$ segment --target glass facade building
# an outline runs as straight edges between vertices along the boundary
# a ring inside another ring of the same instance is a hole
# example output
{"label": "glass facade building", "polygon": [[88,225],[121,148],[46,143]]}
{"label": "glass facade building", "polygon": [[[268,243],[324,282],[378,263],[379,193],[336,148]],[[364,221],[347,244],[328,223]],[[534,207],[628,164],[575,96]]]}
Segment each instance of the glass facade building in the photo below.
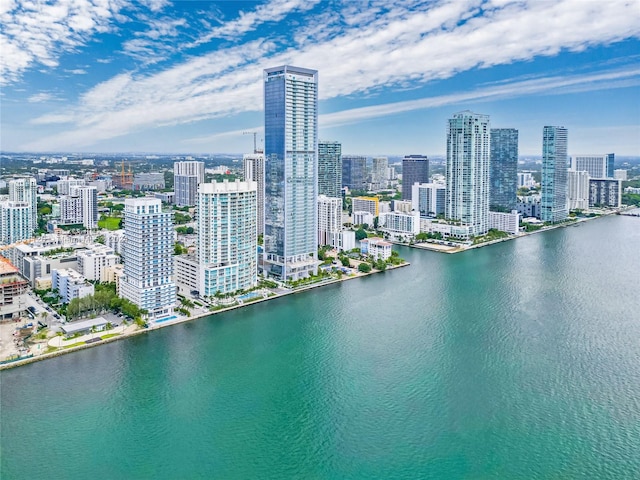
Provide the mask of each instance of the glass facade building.
{"label": "glass facade building", "polygon": [[476,114],[469,111],[465,111],[454,115],[448,122],[447,141],[446,182],[446,192],[445,215],[447,219],[461,222],[471,227],[471,235],[481,235],[487,232],[489,228],[488,216],[489,212],[490,148],[490,121],[488,115]]}
{"label": "glass facade building", "polygon": [[491,138],[490,147],[490,210],[498,212],[510,212],[516,209],[518,178],[517,172],[518,154],[518,130],[511,128],[504,128],[500,129],[491,129],[490,134]]}
{"label": "glass facade building", "polygon": [[541,185],[541,221],[555,223],[565,220],[568,216],[569,211],[568,204],[568,178],[567,174],[568,166],[567,162],[568,132],[566,128],[558,126],[544,126],[543,131],[543,145]]}
{"label": "glass facade building", "polygon": [[342,186],[350,189],[351,190],[361,191],[366,189],[367,171],[367,160],[365,156],[354,156],[351,155],[342,157]]}
{"label": "glass facade building", "polygon": [[173,312],[176,300],[176,287],[173,281],[174,265],[173,255],[174,251],[174,235],[172,213],[162,211],[161,200],[148,198],[125,199],[124,222],[125,241],[123,247],[124,273],[120,283],[120,295],[148,312],[151,318],[163,317]]}
{"label": "glass facade building", "polygon": [[317,207],[318,185],[318,71],[290,66],[281,66],[264,70],[265,152],[265,222],[263,267],[265,274],[283,280],[293,280],[317,273]]}
{"label": "glass facade building", "polygon": [[342,195],[342,163],[341,144],[336,141],[320,141],[318,144],[318,194],[340,199]]}
{"label": "glass facade building", "polygon": [[402,165],[402,199],[405,200],[411,201],[412,197],[412,186],[416,183],[420,184],[429,182],[429,161],[427,157],[422,155],[408,155],[403,158]]}

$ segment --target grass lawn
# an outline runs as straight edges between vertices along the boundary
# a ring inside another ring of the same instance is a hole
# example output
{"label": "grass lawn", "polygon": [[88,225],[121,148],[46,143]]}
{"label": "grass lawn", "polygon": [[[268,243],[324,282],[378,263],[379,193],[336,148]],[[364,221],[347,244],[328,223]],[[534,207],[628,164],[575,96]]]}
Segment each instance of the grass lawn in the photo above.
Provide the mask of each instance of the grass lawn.
{"label": "grass lawn", "polygon": [[120,229],[120,224],[121,226],[122,219],[117,217],[106,217],[105,219],[98,222],[98,226],[101,228],[105,228],[109,230],[116,230]]}
{"label": "grass lawn", "polygon": [[85,345],[85,343],[83,340],[82,342],[78,342],[64,347],[62,347],[66,349],[76,347],[81,345]]}
{"label": "grass lawn", "polygon": [[113,337],[119,336],[121,334],[119,333],[114,333],[110,334],[102,335],[100,338],[103,340]]}

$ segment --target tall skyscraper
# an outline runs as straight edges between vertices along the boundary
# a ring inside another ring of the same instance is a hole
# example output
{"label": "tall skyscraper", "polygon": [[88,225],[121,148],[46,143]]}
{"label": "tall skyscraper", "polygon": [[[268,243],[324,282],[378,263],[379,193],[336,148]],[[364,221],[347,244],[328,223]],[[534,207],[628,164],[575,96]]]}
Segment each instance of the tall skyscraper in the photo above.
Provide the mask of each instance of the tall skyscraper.
{"label": "tall skyscraper", "polygon": [[387,188],[388,184],[388,157],[373,157],[372,162],[371,180],[374,189],[382,189]]}
{"label": "tall skyscraper", "polygon": [[365,156],[344,155],[342,158],[342,186],[350,189],[351,190],[361,191],[366,189],[366,179],[367,169],[366,162],[367,160]]}
{"label": "tall skyscraper", "polygon": [[257,281],[257,183],[253,181],[224,182],[200,183],[198,198],[198,261],[200,266],[199,283],[200,296],[213,296],[219,292],[224,294],[254,287]]}
{"label": "tall skyscraper", "polygon": [[403,158],[402,165],[402,199],[405,200],[411,201],[412,197],[412,186],[416,183],[429,183],[429,161],[426,155],[408,155]]}
{"label": "tall skyscraper", "polygon": [[589,174],[585,171],[577,171],[569,170],[567,173],[568,209],[571,210],[577,210],[575,209],[585,210],[589,208]]}
{"label": "tall skyscraper", "polygon": [[567,218],[569,211],[568,207],[567,176],[568,167],[567,162],[568,132],[566,128],[558,126],[544,126],[543,131],[543,153],[541,183],[541,220],[554,223],[562,221]]}
{"label": "tall skyscraper", "polygon": [[511,128],[503,128],[499,129],[491,129],[490,156],[490,210],[498,212],[510,212],[516,209],[518,177],[517,173],[518,153],[518,130]]}
{"label": "tall skyscraper", "polygon": [[264,234],[264,206],[265,176],[265,161],[264,154],[260,153],[254,153],[252,154],[245,154],[243,157],[243,166],[244,180],[256,182],[257,186],[257,228],[258,234]]}
{"label": "tall skyscraper", "polygon": [[83,186],[81,187],[76,187],[80,200],[83,226],[88,229],[96,228],[98,220],[97,189],[95,186]]}
{"label": "tall skyscraper", "polygon": [[318,144],[318,194],[329,197],[338,198],[342,198],[342,162],[341,143],[334,141],[320,141]]}
{"label": "tall skyscraper", "polygon": [[0,203],[0,245],[8,245],[19,241],[28,239],[33,237],[35,228],[33,221],[32,208],[30,204],[26,202],[5,201]]}
{"label": "tall skyscraper", "polygon": [[37,184],[35,178],[29,177],[24,177],[20,178],[14,178],[8,182],[8,186],[9,196],[8,200],[12,202],[25,203],[29,204],[31,211],[32,221],[35,229],[37,226]]}
{"label": "tall skyscraper", "polygon": [[490,140],[490,121],[488,115],[476,114],[469,111],[465,111],[455,114],[448,122],[447,143],[446,178],[446,192],[445,215],[447,219],[459,221],[472,226],[472,235],[481,235],[487,232],[489,228],[488,216],[489,212]]}
{"label": "tall skyscraper", "polygon": [[575,171],[587,171],[591,179],[592,178],[613,178],[613,172],[614,154],[592,154],[588,155],[576,155],[571,157],[570,162],[570,168]]}
{"label": "tall skyscraper", "polygon": [[196,161],[180,161],[174,163],[174,182],[175,202],[177,206],[196,206],[198,185],[205,181],[205,167],[204,162]]}
{"label": "tall skyscraper", "polygon": [[265,134],[265,222],[263,267],[266,274],[284,280],[293,280],[317,273],[317,249],[318,133],[318,71],[290,66],[281,66],[264,70]]}
{"label": "tall skyscraper", "polygon": [[151,318],[163,317],[172,313],[176,300],[176,288],[172,278],[174,269],[173,250],[174,233],[173,228],[172,213],[162,211],[161,199],[147,198],[125,199],[124,221],[125,241],[123,248],[124,274],[120,283],[120,295],[148,312]]}

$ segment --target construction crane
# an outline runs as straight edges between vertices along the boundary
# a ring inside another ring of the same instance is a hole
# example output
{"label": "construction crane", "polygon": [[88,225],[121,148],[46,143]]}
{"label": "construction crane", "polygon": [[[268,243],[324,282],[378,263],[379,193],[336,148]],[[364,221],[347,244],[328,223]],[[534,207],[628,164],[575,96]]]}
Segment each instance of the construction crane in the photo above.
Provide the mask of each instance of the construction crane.
{"label": "construction crane", "polygon": [[250,134],[248,135],[253,135],[253,141],[254,145],[253,154],[258,153],[257,146],[257,132],[253,131],[245,131],[241,134],[245,135]]}

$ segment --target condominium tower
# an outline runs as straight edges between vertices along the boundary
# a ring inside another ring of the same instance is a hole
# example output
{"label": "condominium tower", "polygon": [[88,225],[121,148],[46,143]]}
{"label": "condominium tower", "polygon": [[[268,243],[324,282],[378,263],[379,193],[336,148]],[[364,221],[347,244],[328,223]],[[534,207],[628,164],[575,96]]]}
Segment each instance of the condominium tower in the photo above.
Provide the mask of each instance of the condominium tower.
{"label": "condominium tower", "polygon": [[31,207],[31,214],[34,227],[37,226],[37,184],[35,178],[29,177],[24,177],[20,178],[16,178],[9,180],[8,185],[9,201],[13,202],[26,203]]}
{"label": "condominium tower", "polygon": [[490,134],[491,140],[490,145],[490,210],[498,212],[510,212],[516,209],[518,177],[517,173],[518,153],[518,130],[511,128],[503,128],[499,129],[491,129]]}
{"label": "condominium tower", "polygon": [[196,161],[180,161],[174,163],[174,182],[175,202],[177,206],[196,206],[198,185],[205,181],[205,167],[204,162]]}
{"label": "condominium tower", "polygon": [[243,157],[243,166],[244,180],[256,182],[257,186],[257,228],[258,234],[264,234],[264,201],[265,179],[265,158],[263,153],[254,153],[252,154],[245,154]]}
{"label": "condominium tower", "polygon": [[345,155],[342,158],[342,186],[354,190],[360,191],[366,189],[366,182],[367,168],[366,164],[367,160],[365,156]]}
{"label": "condominium tower", "polygon": [[388,157],[375,157],[372,159],[371,182],[373,185],[373,189],[377,190],[386,188],[388,184],[387,180],[388,176]]}
{"label": "condominium tower", "polygon": [[263,269],[266,274],[282,280],[294,280],[317,273],[317,228],[318,152],[318,71],[290,66],[280,66],[264,70],[265,152],[265,221]]}
{"label": "condominium tower", "polygon": [[568,206],[567,161],[568,132],[566,128],[558,126],[544,126],[543,131],[543,145],[541,187],[541,221],[556,223],[565,220],[568,216],[569,210]]}
{"label": "condominium tower", "polygon": [[402,199],[405,200],[411,201],[412,197],[412,186],[416,183],[420,184],[429,182],[429,161],[427,157],[423,155],[408,155],[403,158],[402,165]]}
{"label": "condominium tower", "polygon": [[611,154],[576,155],[571,157],[570,164],[571,169],[575,171],[588,171],[590,178],[614,178],[614,162],[615,156],[612,152]]}
{"label": "condominium tower", "polygon": [[471,235],[479,235],[486,233],[489,228],[488,216],[489,212],[490,121],[488,115],[476,114],[469,111],[465,111],[456,114],[448,121],[447,140],[445,215],[447,219],[458,221],[471,226]]}
{"label": "condominium tower", "polygon": [[161,199],[147,198],[126,199],[124,212],[125,228],[125,242],[123,248],[124,274],[120,282],[120,295],[148,312],[151,318],[164,317],[172,312],[176,301],[176,288],[172,278],[174,266],[173,256],[174,240],[172,213],[161,211]]}
{"label": "condominium tower", "polygon": [[200,266],[199,281],[199,292],[202,297],[213,296],[219,293],[225,294],[254,287],[257,281],[257,183],[253,181],[224,182],[201,183],[198,192],[198,261]]}
{"label": "condominium tower", "polygon": [[320,141],[318,144],[318,195],[325,195],[328,197],[341,198],[342,194],[342,162],[341,143],[334,141]]}

